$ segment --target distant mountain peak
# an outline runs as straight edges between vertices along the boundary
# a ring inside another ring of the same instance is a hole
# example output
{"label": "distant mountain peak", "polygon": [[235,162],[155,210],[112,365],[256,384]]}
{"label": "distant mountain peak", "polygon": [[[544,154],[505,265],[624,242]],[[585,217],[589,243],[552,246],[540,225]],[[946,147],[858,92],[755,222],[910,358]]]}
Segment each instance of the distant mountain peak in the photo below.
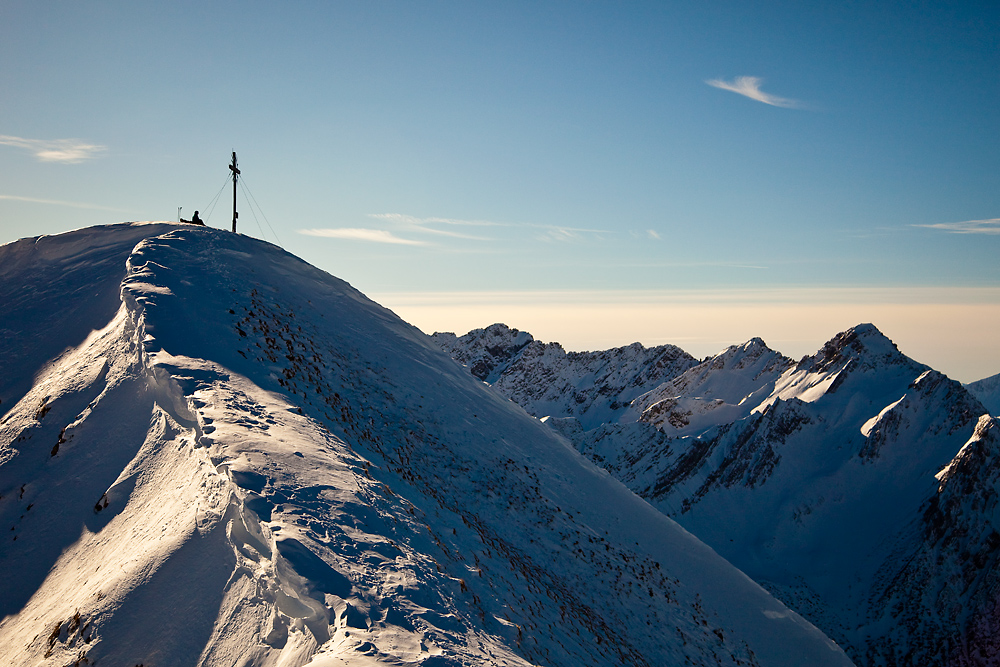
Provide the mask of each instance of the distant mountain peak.
{"label": "distant mountain peak", "polygon": [[803,359],[799,364],[799,368],[813,372],[823,371],[835,366],[846,366],[846,362],[853,360],[867,366],[880,363],[896,363],[903,357],[897,346],[874,325],[869,323],[863,323],[838,334],[827,342],[815,355]]}
{"label": "distant mountain peak", "polygon": [[475,329],[460,337],[451,332],[436,332],[431,337],[436,343],[458,362],[468,367],[471,374],[481,380],[491,384],[496,381],[507,365],[522,349],[534,341],[530,333],[520,331],[501,323],[496,323],[484,328]]}

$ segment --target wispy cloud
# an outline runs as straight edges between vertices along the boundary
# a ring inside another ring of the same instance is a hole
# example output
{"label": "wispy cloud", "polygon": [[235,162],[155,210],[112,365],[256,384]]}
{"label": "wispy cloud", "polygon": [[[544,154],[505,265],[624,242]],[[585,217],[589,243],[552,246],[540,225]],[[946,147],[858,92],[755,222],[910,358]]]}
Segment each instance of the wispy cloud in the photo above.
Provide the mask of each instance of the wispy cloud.
{"label": "wispy cloud", "polygon": [[368,217],[387,221],[410,231],[478,241],[495,241],[493,238],[438,228],[433,225],[443,225],[453,227],[525,229],[538,230],[535,235],[535,240],[547,242],[569,242],[579,240],[586,236],[608,234],[613,233],[606,230],[531,223],[508,223],[483,220],[467,220],[437,217],[427,217],[421,218],[404,214],[392,213],[383,213],[379,214],[369,214]]}
{"label": "wispy cloud", "polygon": [[973,220],[966,221],[945,223],[913,225],[919,227],[942,230],[952,233],[963,234],[984,234],[991,235],[1000,234],[1000,218],[993,219]]}
{"label": "wispy cloud", "polygon": [[404,214],[392,213],[382,213],[378,214],[368,214],[368,217],[406,224],[421,225],[436,223],[458,226],[470,226],[487,227],[510,226],[503,223],[494,222],[483,220],[467,220],[436,217],[429,217],[421,218],[414,216]]}
{"label": "wispy cloud", "polygon": [[770,105],[785,108],[803,108],[802,103],[797,100],[775,96],[764,92],[760,89],[763,79],[758,77],[740,76],[730,82],[719,79],[706,80],[706,83],[711,86],[736,93],[757,101]]}
{"label": "wispy cloud", "polygon": [[435,217],[423,218],[402,214],[392,213],[368,214],[369,218],[383,220],[411,231],[447,237],[481,241],[491,241],[491,238],[443,229],[439,229],[433,226],[434,224],[456,227],[464,226],[469,227],[496,227],[501,225],[487,221],[470,221]]}
{"label": "wispy cloud", "polygon": [[134,213],[130,210],[86,203],[65,201],[9,195],[0,195],[0,200],[6,200],[62,206],[85,209],[113,211],[117,212]]}
{"label": "wispy cloud", "polygon": [[7,145],[25,149],[33,153],[42,162],[58,162],[70,164],[78,163],[95,157],[99,154],[107,150],[106,146],[89,143],[76,139],[43,140],[18,137],[6,135],[0,135],[0,145]]}
{"label": "wispy cloud", "polygon": [[525,226],[539,230],[535,235],[536,240],[542,242],[575,242],[583,240],[587,237],[591,236],[595,236],[599,237],[604,234],[611,233],[604,230],[567,227],[563,226],[535,225],[526,225]]}
{"label": "wispy cloud", "polygon": [[319,237],[346,239],[388,244],[422,246],[427,244],[421,241],[403,238],[396,236],[391,231],[374,229],[356,228],[321,228],[319,229],[305,229],[297,230],[300,234]]}

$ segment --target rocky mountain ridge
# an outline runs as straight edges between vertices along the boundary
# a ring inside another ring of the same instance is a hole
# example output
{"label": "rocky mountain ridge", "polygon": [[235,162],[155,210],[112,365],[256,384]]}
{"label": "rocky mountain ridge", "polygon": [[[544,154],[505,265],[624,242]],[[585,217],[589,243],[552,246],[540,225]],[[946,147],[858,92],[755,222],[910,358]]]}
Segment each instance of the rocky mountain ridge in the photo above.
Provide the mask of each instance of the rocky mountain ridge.
{"label": "rocky mountain ridge", "polygon": [[585,454],[707,543],[842,644],[858,665],[993,664],[997,648],[989,633],[997,626],[998,599],[991,572],[995,549],[994,501],[1000,488],[994,474],[995,429],[985,407],[960,384],[907,357],[872,324],[863,324],[835,336],[815,354],[794,362],[767,348],[759,338],[729,349],[637,397],[617,421],[585,426],[569,412],[553,412],[543,420]]}
{"label": "rocky mountain ridge", "polygon": [[697,364],[695,359],[676,346],[668,345],[646,348],[639,343],[597,352],[566,352],[560,344],[539,342],[529,334],[497,324],[474,330],[460,337],[452,333],[434,333],[431,339],[467,368],[476,377],[494,387],[499,393],[516,402],[530,414],[539,418],[548,415],[572,415],[588,427],[615,421],[624,413],[633,399]]}

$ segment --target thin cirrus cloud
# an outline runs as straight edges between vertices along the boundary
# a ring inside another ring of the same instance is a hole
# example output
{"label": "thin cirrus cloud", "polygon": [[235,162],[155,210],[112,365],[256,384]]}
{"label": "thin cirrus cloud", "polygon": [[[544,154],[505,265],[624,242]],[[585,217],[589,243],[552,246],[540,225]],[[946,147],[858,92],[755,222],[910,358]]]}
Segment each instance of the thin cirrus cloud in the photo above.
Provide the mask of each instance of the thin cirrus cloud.
{"label": "thin cirrus cloud", "polygon": [[466,227],[479,229],[488,228],[525,229],[534,230],[534,239],[543,242],[572,242],[591,236],[601,236],[610,233],[606,230],[531,223],[508,223],[483,220],[468,220],[438,217],[420,217],[395,213],[367,214],[372,218],[385,221],[414,233],[423,233],[460,239],[479,241],[495,241],[495,238],[455,231],[451,229],[440,229],[441,226],[456,228]]}
{"label": "thin cirrus cloud", "polygon": [[383,213],[379,214],[367,214],[370,218],[382,220],[411,231],[416,232],[461,239],[481,241],[491,241],[491,238],[438,228],[432,225],[445,225],[453,227],[495,227],[503,225],[486,221],[470,221],[436,217],[420,218],[404,214],[392,213]]}
{"label": "thin cirrus cloud", "polygon": [[[577,240],[588,235],[602,235],[608,233],[604,230],[524,223],[500,223],[483,220],[465,220],[436,217],[421,218],[405,214],[391,213],[368,214],[368,217],[388,223],[408,235],[417,234],[476,241],[494,241],[494,238],[466,233],[452,229],[440,229],[441,226],[456,228],[466,227],[479,228],[503,228],[536,230],[535,239],[539,241],[552,242],[565,242]],[[405,237],[384,229],[356,228],[318,228],[298,230],[298,233],[311,236],[413,246],[425,246],[436,245],[429,242]]]}
{"label": "thin cirrus cloud", "polygon": [[803,108],[802,103],[796,100],[781,97],[761,91],[762,78],[749,76],[740,76],[730,82],[719,79],[706,80],[706,84],[720,89],[730,91],[769,105],[785,108]]}
{"label": "thin cirrus cloud", "polygon": [[76,139],[42,140],[25,138],[7,135],[0,135],[0,145],[12,146],[25,149],[33,153],[39,161],[72,164],[79,163],[96,157],[107,150],[106,146],[89,143]]}
{"label": "thin cirrus cloud", "polygon": [[322,228],[318,229],[307,229],[297,230],[301,234],[310,236],[362,241],[386,244],[420,246],[427,245],[425,242],[399,237],[389,231],[385,230],[358,228]]}
{"label": "thin cirrus cloud", "polygon": [[992,219],[973,220],[957,222],[914,225],[918,227],[934,229],[960,234],[982,234],[993,235],[1000,234],[1000,218]]}

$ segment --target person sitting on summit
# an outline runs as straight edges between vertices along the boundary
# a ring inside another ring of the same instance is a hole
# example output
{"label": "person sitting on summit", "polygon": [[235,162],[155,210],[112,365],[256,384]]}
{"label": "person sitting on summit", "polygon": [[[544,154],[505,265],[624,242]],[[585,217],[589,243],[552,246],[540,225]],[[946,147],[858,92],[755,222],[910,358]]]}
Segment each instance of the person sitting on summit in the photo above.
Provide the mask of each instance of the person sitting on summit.
{"label": "person sitting on summit", "polygon": [[185,223],[191,224],[200,225],[204,226],[204,222],[202,220],[199,216],[199,212],[195,211],[193,215],[191,220],[186,220],[180,217],[180,222]]}

